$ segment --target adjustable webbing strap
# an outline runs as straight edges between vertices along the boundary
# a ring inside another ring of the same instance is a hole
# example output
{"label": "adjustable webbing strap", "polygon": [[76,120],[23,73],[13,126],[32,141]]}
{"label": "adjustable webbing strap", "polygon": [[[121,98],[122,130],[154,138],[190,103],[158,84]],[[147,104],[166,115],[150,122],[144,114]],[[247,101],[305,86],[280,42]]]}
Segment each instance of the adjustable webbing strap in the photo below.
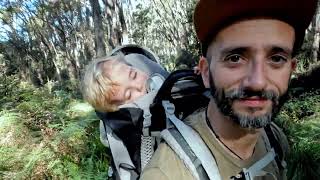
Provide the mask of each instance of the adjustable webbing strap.
{"label": "adjustable webbing strap", "polygon": [[192,150],[195,155],[200,161],[208,176],[210,180],[220,180],[221,178],[216,162],[210,151],[205,144],[199,135],[190,127],[186,125],[180,120],[176,117],[174,113],[175,109],[174,105],[168,101],[162,101],[162,104],[165,110],[166,115],[168,120],[174,124],[174,125],[181,134],[186,141],[189,146]]}
{"label": "adjustable webbing strap", "polygon": [[184,163],[191,173],[195,178],[196,179],[205,180],[209,180],[209,178],[206,173],[200,161],[195,155],[192,150],[178,130],[174,128],[170,128],[165,130],[161,132],[161,136],[166,142],[174,151],[178,156]]}
{"label": "adjustable webbing strap", "polygon": [[151,125],[151,119],[152,115],[150,111],[150,105],[153,101],[157,93],[156,89],[152,89],[154,90],[150,92],[142,97],[138,99],[134,102],[129,104],[121,105],[120,108],[126,108],[130,107],[139,108],[143,110],[143,123],[141,141],[140,153],[141,161],[141,169],[142,171],[150,160],[154,152],[155,138],[155,137],[152,136],[149,129]]}
{"label": "adjustable webbing strap", "polygon": [[287,165],[286,166],[286,162],[283,159],[283,155],[284,155],[283,151],[279,142],[276,138],[271,128],[271,125],[268,125],[264,128],[269,141],[271,147],[274,148],[276,156],[275,159],[279,169],[285,169]]}
{"label": "adjustable webbing strap", "polygon": [[141,164],[141,171],[145,168],[147,164],[151,159],[151,158],[154,153],[155,137],[149,136],[143,136],[142,134],[141,139],[141,146],[140,150]]}
{"label": "adjustable webbing strap", "polygon": [[178,142],[177,142],[176,138],[172,135],[168,129],[166,129],[161,132],[161,136],[165,141],[173,150],[183,162],[189,170],[195,179],[200,180],[199,175],[197,172],[196,168],[193,162],[190,158],[185,152]]}
{"label": "adjustable webbing strap", "polygon": [[271,151],[270,151],[261,159],[248,168],[244,168],[243,171],[244,175],[246,180],[254,180],[255,175],[256,176],[260,176],[264,175],[263,172],[264,174],[263,168],[265,167],[274,160],[275,156],[275,152],[273,148],[272,147]]}

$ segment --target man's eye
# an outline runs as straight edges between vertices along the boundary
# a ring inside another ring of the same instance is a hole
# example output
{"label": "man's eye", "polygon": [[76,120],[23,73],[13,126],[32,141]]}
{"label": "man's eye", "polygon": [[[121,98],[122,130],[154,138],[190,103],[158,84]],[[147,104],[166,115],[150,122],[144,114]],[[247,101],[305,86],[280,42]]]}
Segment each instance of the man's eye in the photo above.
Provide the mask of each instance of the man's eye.
{"label": "man's eye", "polygon": [[271,57],[271,62],[274,64],[282,64],[288,61],[289,60],[285,57],[280,55],[275,55]]}
{"label": "man's eye", "polygon": [[241,61],[242,57],[239,55],[230,55],[226,57],[225,60],[226,61],[232,63],[239,63]]}

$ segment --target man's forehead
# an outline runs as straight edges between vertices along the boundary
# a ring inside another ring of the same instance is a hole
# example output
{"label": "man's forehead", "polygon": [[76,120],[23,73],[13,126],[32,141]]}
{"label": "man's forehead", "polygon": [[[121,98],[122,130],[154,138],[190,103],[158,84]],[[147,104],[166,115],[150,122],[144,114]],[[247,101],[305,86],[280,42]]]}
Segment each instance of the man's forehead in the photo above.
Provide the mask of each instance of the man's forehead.
{"label": "man's forehead", "polygon": [[268,18],[253,18],[251,19],[245,19],[231,24],[220,30],[210,44],[208,50],[208,54],[210,54],[210,51],[216,50],[220,50],[229,51],[233,49],[238,48],[246,49],[251,46],[257,44],[253,48],[261,46],[268,49],[281,49],[291,54],[295,38],[295,32],[294,28],[290,25],[282,21]]}

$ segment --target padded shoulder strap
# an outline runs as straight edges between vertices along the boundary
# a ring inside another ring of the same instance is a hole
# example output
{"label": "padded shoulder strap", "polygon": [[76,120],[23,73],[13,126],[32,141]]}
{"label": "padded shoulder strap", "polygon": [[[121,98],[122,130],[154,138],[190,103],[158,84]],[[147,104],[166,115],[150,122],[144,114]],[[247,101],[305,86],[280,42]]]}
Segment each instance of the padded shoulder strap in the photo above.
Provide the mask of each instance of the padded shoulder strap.
{"label": "padded shoulder strap", "polygon": [[176,117],[174,113],[175,109],[174,105],[168,101],[162,101],[162,104],[165,110],[166,116],[167,116],[167,120],[171,122],[181,134],[184,139],[185,140],[192,151],[199,160],[201,164],[205,170],[209,179],[214,180],[220,180],[221,178],[216,162],[213,156],[210,151],[197,132],[195,131],[190,127],[185,124],[180,120]]}
{"label": "padded shoulder strap", "polygon": [[[266,125],[265,130],[266,134],[270,143],[270,145],[273,149],[274,148],[276,156],[275,159],[277,163],[279,169],[284,169],[286,168],[286,164],[284,160],[285,151],[288,151],[282,148],[283,146],[287,146],[286,143],[281,145],[278,139],[282,137],[276,138],[275,132],[272,130],[274,129],[278,130],[275,124],[272,124],[267,126]],[[282,140],[284,141],[283,143],[287,140]],[[283,138],[285,138],[284,136]]]}
{"label": "padded shoulder strap", "polygon": [[174,128],[169,128],[171,129],[166,129],[161,132],[161,136],[165,141],[173,150],[183,162],[185,165],[189,170],[196,180],[209,180],[209,178],[206,173],[199,159],[195,155],[192,150],[178,130]]}

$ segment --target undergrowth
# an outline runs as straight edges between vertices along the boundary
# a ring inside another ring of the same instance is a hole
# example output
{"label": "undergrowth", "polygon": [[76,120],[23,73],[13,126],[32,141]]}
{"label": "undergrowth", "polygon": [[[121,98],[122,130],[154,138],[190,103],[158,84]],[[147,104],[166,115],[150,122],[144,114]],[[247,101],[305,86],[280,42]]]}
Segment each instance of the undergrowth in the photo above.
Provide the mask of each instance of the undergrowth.
{"label": "undergrowth", "polygon": [[47,86],[40,88],[36,88],[26,83],[19,82],[18,77],[11,76],[0,79],[1,83],[0,90],[1,95],[0,100],[0,169],[0,179],[107,179],[108,155],[107,157],[106,148],[102,146],[99,139],[98,124],[99,122],[93,110],[90,106],[83,102],[74,98],[72,93],[62,90],[53,90]]}
{"label": "undergrowth", "polygon": [[297,96],[291,96],[291,98],[284,106],[279,114],[277,118],[277,122],[283,129],[288,138],[291,148],[290,153],[288,157],[288,171],[287,175],[289,180],[304,180],[306,179],[311,180],[315,180],[319,179],[320,175],[320,90],[313,89],[305,92]]}

